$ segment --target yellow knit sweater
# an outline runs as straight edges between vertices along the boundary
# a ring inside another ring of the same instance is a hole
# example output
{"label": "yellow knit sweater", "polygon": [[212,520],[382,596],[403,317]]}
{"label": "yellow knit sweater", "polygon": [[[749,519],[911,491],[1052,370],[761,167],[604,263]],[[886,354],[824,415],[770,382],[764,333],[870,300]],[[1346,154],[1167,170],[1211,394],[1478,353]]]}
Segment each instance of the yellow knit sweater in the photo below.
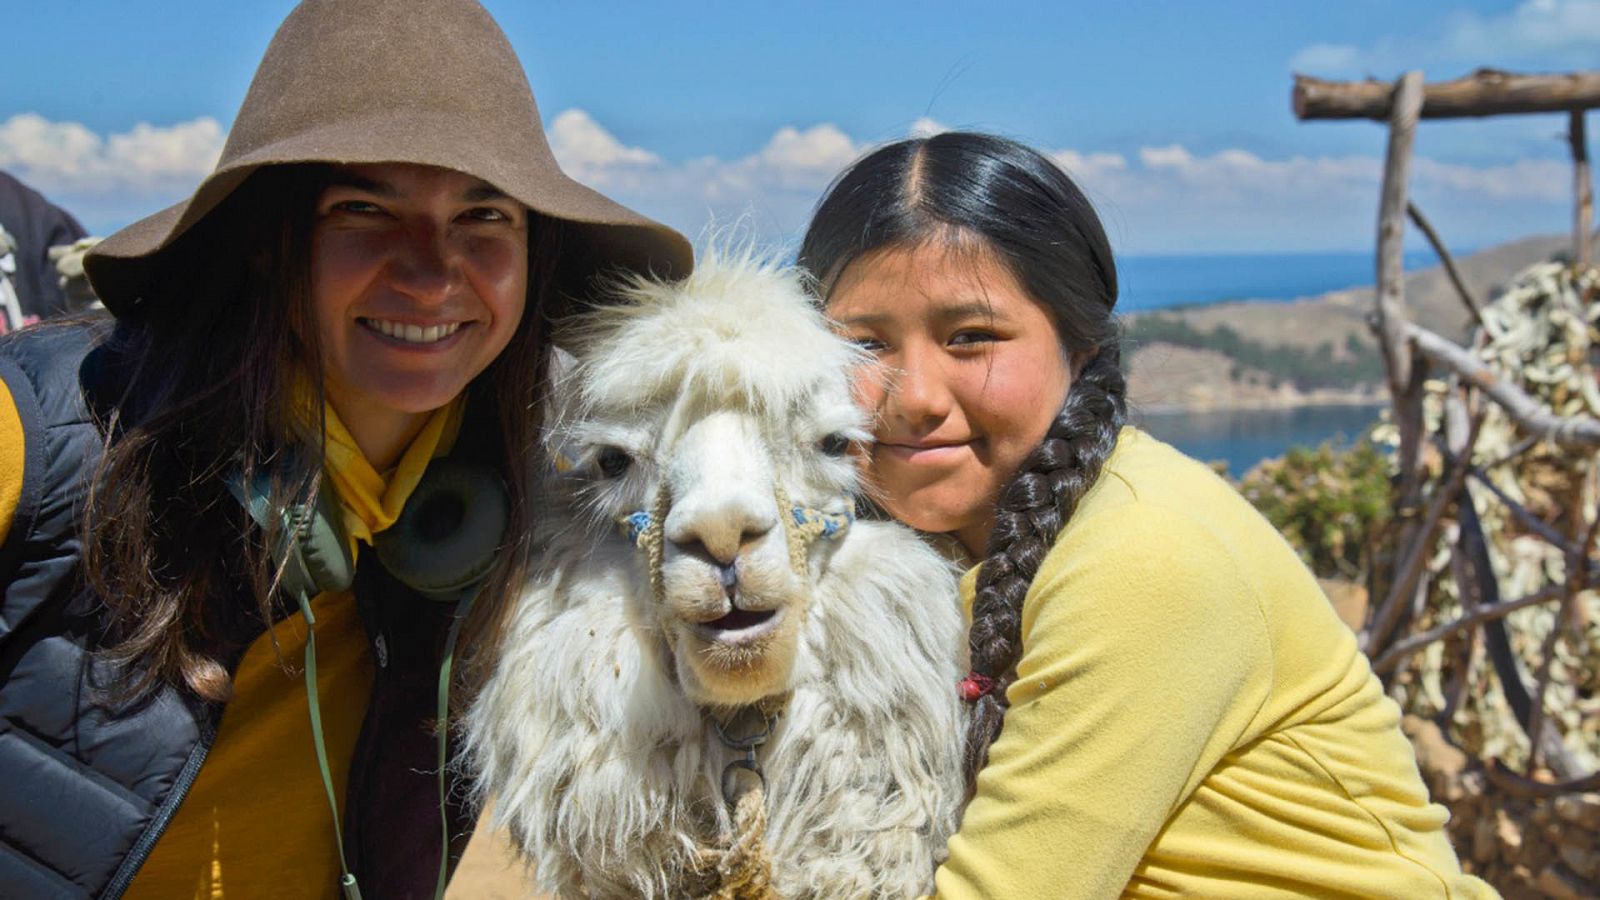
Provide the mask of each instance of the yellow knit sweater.
{"label": "yellow knit sweater", "polygon": [[[1045,561],[1024,602],[1023,651],[1004,726],[936,882],[940,898],[1272,897],[1494,897],[1492,888],[1462,872],[1442,829],[1448,813],[1428,800],[1410,747],[1398,728],[1399,714],[1311,576],[1277,532],[1222,480],[1161,442],[1130,428]],[[962,584],[970,611],[976,570]]]}

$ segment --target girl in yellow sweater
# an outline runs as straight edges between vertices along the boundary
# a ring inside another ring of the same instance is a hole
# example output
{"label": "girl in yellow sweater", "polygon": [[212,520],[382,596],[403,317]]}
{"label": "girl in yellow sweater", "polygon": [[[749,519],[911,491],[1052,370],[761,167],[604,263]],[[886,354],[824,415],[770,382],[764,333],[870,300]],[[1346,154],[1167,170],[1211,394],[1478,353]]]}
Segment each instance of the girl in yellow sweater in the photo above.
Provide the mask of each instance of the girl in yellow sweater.
{"label": "girl in yellow sweater", "polygon": [[960,685],[975,713],[967,740],[972,798],[936,880],[940,898],[1140,897],[1486,897],[1495,892],[1462,872],[1442,829],[1447,812],[1430,803],[1391,702],[1309,574],[1274,529],[1208,469],[1125,424],[1125,388],[1114,308],[1118,284],[1109,245],[1089,202],[1062,171],[1036,151],[991,135],[946,133],[882,147],[841,175],[820,204],[799,254],[839,327],[884,363],[859,377],[858,398],[875,413],[874,443],[862,453],[863,468],[885,512],[923,531],[947,535],[979,565],[962,582],[970,617],[971,674]]}

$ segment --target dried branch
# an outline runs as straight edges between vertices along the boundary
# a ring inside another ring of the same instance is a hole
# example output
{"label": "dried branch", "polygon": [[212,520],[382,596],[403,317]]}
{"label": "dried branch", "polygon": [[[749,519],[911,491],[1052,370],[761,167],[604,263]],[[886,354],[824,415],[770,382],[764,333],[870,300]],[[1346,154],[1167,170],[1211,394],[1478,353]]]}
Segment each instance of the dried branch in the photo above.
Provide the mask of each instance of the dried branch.
{"label": "dried branch", "polygon": [[[1459,496],[1463,496],[1462,488],[1470,465],[1470,453],[1464,453],[1452,460],[1449,469],[1444,473],[1420,523],[1410,533],[1400,568],[1376,614],[1371,618],[1361,637],[1362,649],[1370,654],[1382,648],[1406,607],[1406,598],[1415,595],[1444,513]],[[1470,448],[1475,443],[1483,418],[1481,412],[1473,417],[1465,443]]]}
{"label": "dried branch", "polygon": [[1600,772],[1578,779],[1554,783],[1546,783],[1528,778],[1513,771],[1498,759],[1494,759],[1484,768],[1488,780],[1507,792],[1531,799],[1547,799],[1573,793],[1586,793],[1600,790]]}
{"label": "dried branch", "polygon": [[1541,438],[1537,435],[1526,437],[1519,441],[1500,456],[1483,465],[1482,468],[1485,472],[1499,467],[1514,460],[1538,444]]}
{"label": "dried branch", "polygon": [[1590,260],[1590,241],[1589,236],[1593,202],[1589,162],[1586,141],[1585,115],[1582,109],[1575,109],[1569,115],[1569,143],[1574,165],[1574,226],[1573,235],[1575,265],[1587,268]]}
{"label": "dried branch", "polygon": [[1572,547],[1566,536],[1510,497],[1490,480],[1482,468],[1474,467],[1468,472],[1471,477],[1490,491],[1512,514],[1519,524],[1565,553],[1571,553]]}
{"label": "dried branch", "polygon": [[1504,408],[1509,416],[1528,432],[1563,447],[1589,449],[1600,447],[1600,420],[1585,416],[1564,417],[1556,416],[1514,385],[1499,378],[1482,362],[1454,343],[1421,327],[1412,324],[1405,327],[1406,334],[1416,350],[1431,361],[1454,371],[1466,382],[1480,389]]}
{"label": "dried branch", "polygon": [[[1568,512],[1572,533],[1572,542],[1565,556],[1566,576],[1563,585],[1563,602],[1556,612],[1549,631],[1541,643],[1540,667],[1536,678],[1527,730],[1529,735],[1540,736],[1547,725],[1546,699],[1551,681],[1556,647],[1566,634],[1586,579],[1587,549],[1592,544],[1600,524],[1600,517],[1593,523],[1585,523],[1583,513],[1583,491],[1581,486],[1574,486]],[[1527,770],[1530,776],[1536,771],[1544,754],[1545,742],[1535,739],[1531,744]],[[1559,771],[1571,768],[1571,759],[1563,759],[1560,764],[1551,766]],[[1565,755],[1557,732],[1553,755]]]}
{"label": "dried branch", "polygon": [[1429,241],[1459,297],[1468,308],[1474,319],[1481,328],[1484,324],[1482,310],[1480,305],[1472,295],[1458,269],[1454,259],[1431,223],[1413,202],[1407,201],[1407,213],[1411,220]]}
{"label": "dried branch", "polygon": [[[1539,667],[1536,675],[1529,720],[1526,724],[1527,733],[1531,736],[1539,736],[1546,726],[1546,714],[1545,705],[1552,674],[1556,645],[1564,634],[1567,608],[1573,601],[1576,593],[1563,584],[1560,594],[1562,601],[1556,613],[1552,626],[1541,642]],[[1531,740],[1527,767],[1529,776],[1538,769],[1543,753],[1544,743],[1539,740]]]}
{"label": "dried branch", "polygon": [[1430,644],[1453,636],[1461,631],[1502,617],[1523,608],[1556,599],[1564,595],[1561,586],[1548,585],[1531,594],[1515,600],[1481,606],[1471,612],[1451,621],[1396,642],[1374,661],[1372,667],[1375,672],[1383,674],[1393,669],[1402,660]]}

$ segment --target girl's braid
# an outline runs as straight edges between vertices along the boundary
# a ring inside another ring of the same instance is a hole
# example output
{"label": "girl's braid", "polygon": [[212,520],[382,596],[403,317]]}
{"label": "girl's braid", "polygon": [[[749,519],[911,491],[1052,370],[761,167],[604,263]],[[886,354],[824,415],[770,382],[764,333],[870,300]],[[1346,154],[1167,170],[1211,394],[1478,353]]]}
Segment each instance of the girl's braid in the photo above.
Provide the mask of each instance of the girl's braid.
{"label": "girl's braid", "polygon": [[1041,564],[1112,451],[1126,417],[1125,388],[1117,342],[1112,340],[1089,362],[1073,382],[1064,403],[1045,436],[1000,493],[996,509],[996,523],[979,573],[969,636],[972,672],[986,679],[987,690],[976,700],[967,736],[965,763],[968,797],[974,791],[977,772],[987,763],[989,747],[1001,729],[1007,687],[1012,683],[1021,653],[1021,624],[1023,600]]}

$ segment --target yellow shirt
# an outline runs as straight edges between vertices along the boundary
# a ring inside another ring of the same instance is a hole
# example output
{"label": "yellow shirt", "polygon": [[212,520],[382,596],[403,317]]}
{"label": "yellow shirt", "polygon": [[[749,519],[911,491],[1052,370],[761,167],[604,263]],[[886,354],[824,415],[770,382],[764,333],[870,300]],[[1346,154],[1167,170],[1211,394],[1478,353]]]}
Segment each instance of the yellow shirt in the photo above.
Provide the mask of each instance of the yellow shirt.
{"label": "yellow shirt", "polygon": [[[184,801],[125,894],[130,900],[184,898],[335,898],[340,866],[331,817],[314,753],[302,666],[306,629],[303,618],[292,614],[249,645],[235,673],[234,692],[204,765]],[[342,817],[345,783],[374,677],[366,637],[351,592],[321,593],[312,602],[317,634],[318,695],[331,774]],[[387,478],[372,469],[330,407],[327,411],[328,447],[325,457],[329,481],[344,503],[346,534],[370,542],[371,534],[392,524],[430,459],[450,449],[460,423],[461,401],[434,413]]]}
{"label": "yellow shirt", "polygon": [[[1021,657],[1004,724],[936,882],[939,898],[1080,898],[1494,897],[1487,884],[1463,874],[1443,830],[1447,811],[1429,801],[1410,746],[1398,728],[1399,713],[1312,578],[1277,532],[1221,479],[1166,445],[1130,427],[1044,562],[1024,601]],[[970,612],[976,570],[962,584]]]}

